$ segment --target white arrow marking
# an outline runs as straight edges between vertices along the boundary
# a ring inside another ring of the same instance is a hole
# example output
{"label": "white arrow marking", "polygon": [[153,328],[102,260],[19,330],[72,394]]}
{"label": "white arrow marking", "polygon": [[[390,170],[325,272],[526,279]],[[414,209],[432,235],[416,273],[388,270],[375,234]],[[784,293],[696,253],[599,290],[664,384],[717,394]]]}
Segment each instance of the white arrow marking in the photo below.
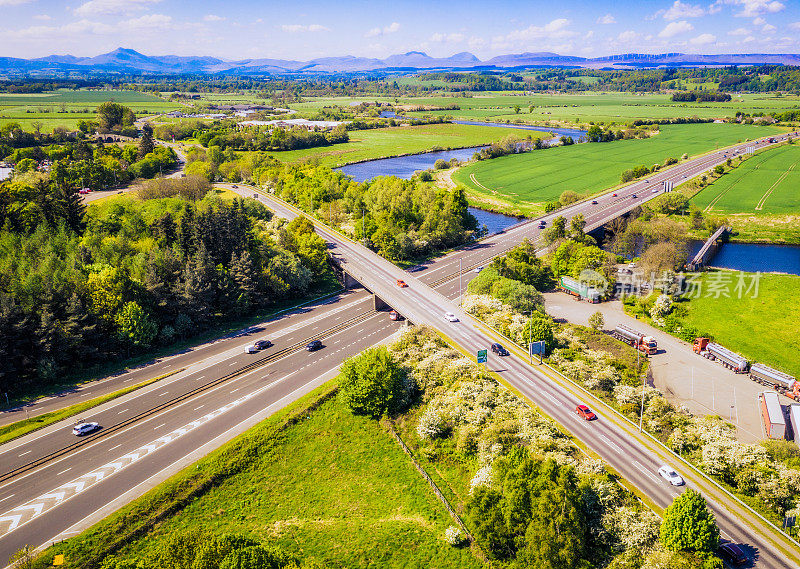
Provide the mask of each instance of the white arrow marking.
{"label": "white arrow marking", "polygon": [[22,517],[21,515],[10,515],[12,516],[0,517],[0,522],[6,522],[10,521],[11,523],[7,531],[8,532],[13,531],[18,526],[20,521]]}
{"label": "white arrow marking", "polygon": [[62,486],[61,488],[67,488],[74,487],[74,493],[78,493],[82,491],[86,485],[86,481],[80,480],[78,481],[69,483]]}
{"label": "white arrow marking", "polygon": [[44,500],[52,499],[55,498],[57,502],[59,502],[63,501],[65,496],[65,492],[61,491],[55,491],[55,492],[41,496],[39,499]]}
{"label": "white arrow marking", "polygon": [[30,509],[34,510],[33,517],[38,516],[44,508],[44,504],[40,502],[35,503],[23,505],[16,508],[17,511],[22,510],[30,510]]}

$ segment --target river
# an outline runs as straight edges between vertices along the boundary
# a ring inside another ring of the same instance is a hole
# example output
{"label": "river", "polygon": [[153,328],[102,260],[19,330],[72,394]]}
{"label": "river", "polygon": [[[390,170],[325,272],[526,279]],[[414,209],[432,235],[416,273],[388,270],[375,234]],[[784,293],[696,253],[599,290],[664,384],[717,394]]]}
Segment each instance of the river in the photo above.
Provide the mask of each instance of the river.
{"label": "river", "polygon": [[8,178],[9,178],[12,172],[12,168],[2,167],[0,167],[0,180],[4,180]]}
{"label": "river", "polygon": [[474,153],[485,147],[475,147],[462,149],[428,152],[419,154],[379,159],[347,165],[336,169],[347,175],[352,176],[355,181],[360,183],[378,176],[395,176],[402,179],[410,179],[415,171],[428,169],[434,166],[436,160],[443,159],[448,161],[453,158],[463,161],[471,159]]}
{"label": "river", "polygon": [[[777,245],[750,243],[727,242],[723,244],[710,262],[708,266],[747,272],[773,272],[800,275],[800,246],[794,245]],[[690,258],[701,248],[702,242],[692,242]]]}

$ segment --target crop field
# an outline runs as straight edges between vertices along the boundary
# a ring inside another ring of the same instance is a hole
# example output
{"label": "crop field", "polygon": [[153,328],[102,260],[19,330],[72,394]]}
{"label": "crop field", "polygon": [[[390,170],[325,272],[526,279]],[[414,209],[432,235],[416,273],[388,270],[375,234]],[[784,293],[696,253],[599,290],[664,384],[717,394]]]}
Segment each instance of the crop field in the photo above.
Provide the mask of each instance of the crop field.
{"label": "crop field", "polygon": [[764,127],[714,123],[704,124],[663,126],[659,134],[648,139],[624,140],[614,142],[581,144],[530,152],[475,163],[459,169],[452,178],[480,198],[502,202],[517,207],[522,212],[540,211],[543,203],[557,199],[564,190],[571,190],[587,196],[618,185],[622,171],[638,165],[662,164],[669,157],[679,158],[683,154],[696,155],[741,141],[768,135],[781,131],[774,127]]}
{"label": "crop field", "polygon": [[33,122],[42,123],[42,132],[51,132],[57,125],[74,131],[79,119],[94,119],[96,107],[102,102],[113,101],[126,105],[138,114],[169,112],[181,106],[177,103],[171,103],[152,95],[135,91],[109,90],[60,90],[55,92],[36,94],[0,94],[0,126],[10,122],[18,122],[24,130],[33,130]]}
{"label": "crop field", "polygon": [[329,146],[273,153],[275,157],[285,162],[292,162],[317,156],[321,164],[333,167],[355,162],[405,154],[411,154],[434,150],[461,148],[484,145],[499,141],[511,136],[526,138],[529,134],[533,137],[548,137],[547,133],[511,129],[507,128],[449,124],[446,123],[408,127],[394,127],[350,132],[350,142]]}
{"label": "crop field", "polygon": [[717,180],[705,188],[692,199],[692,203],[710,213],[730,214],[743,213],[758,215],[787,214],[800,213],[800,145],[787,145],[777,149],[764,151],[747,159],[737,168]]}
{"label": "crop field", "polygon": [[[232,443],[235,452],[221,450],[209,456],[144,497],[104,520],[86,535],[56,546],[54,553],[64,553],[73,561],[113,540],[146,520],[176,496],[180,481],[213,474],[226,461],[253,458],[252,464],[235,474],[223,478],[210,489],[143,534],[131,539],[119,555],[134,560],[157,548],[178,531],[200,529],[219,535],[227,533],[245,534],[278,545],[310,565],[322,567],[389,567],[480,568],[469,548],[453,548],[443,540],[444,531],[453,522],[424,479],[385,428],[370,418],[353,416],[338,398],[329,399],[313,410],[305,411],[309,402],[332,389],[328,383],[295,404],[273,416]],[[298,421],[277,434],[273,429],[288,416]]]}
{"label": "crop field", "polygon": [[[741,298],[733,291],[740,274],[736,271],[731,278],[730,297],[702,296],[684,303],[688,308],[687,323],[713,335],[716,341],[754,361],[763,362],[800,378],[800,361],[796,356],[800,347],[800,338],[797,333],[800,322],[800,276],[765,274],[760,275],[757,298],[752,298],[752,294],[743,294]],[[713,278],[714,272],[710,272],[703,276],[704,283]],[[745,274],[745,284],[750,285],[750,275]],[[731,271],[719,271],[726,274]]]}

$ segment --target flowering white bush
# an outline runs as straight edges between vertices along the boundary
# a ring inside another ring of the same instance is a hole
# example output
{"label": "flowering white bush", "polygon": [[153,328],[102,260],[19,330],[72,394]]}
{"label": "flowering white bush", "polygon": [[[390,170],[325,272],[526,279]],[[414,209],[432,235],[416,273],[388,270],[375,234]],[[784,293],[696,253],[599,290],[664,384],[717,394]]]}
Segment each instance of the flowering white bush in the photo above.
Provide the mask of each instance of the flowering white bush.
{"label": "flowering white bush", "polygon": [[623,549],[637,548],[642,551],[652,546],[658,540],[661,518],[649,509],[634,510],[633,508],[623,506],[623,507],[606,508],[602,518],[602,525],[608,530]]}
{"label": "flowering white bush", "polygon": [[663,318],[669,314],[672,308],[672,299],[667,295],[661,294],[655,301],[650,309],[650,316],[655,320],[659,320],[663,322]]}
{"label": "flowering white bush", "polygon": [[417,429],[418,436],[422,439],[433,439],[443,434],[445,430],[445,424],[438,410],[432,407],[430,407],[424,411],[420,417]]}
{"label": "flowering white bush", "polygon": [[445,531],[445,541],[452,546],[458,546],[462,544],[465,539],[461,531],[461,529],[455,526],[449,526]]}
{"label": "flowering white bush", "polygon": [[491,465],[487,465],[480,467],[471,480],[470,485],[470,492],[473,492],[477,488],[481,486],[490,486],[492,482],[492,469]]}
{"label": "flowering white bush", "polygon": [[641,390],[636,387],[628,385],[618,385],[614,387],[614,395],[615,399],[620,406],[637,402],[640,396]]}

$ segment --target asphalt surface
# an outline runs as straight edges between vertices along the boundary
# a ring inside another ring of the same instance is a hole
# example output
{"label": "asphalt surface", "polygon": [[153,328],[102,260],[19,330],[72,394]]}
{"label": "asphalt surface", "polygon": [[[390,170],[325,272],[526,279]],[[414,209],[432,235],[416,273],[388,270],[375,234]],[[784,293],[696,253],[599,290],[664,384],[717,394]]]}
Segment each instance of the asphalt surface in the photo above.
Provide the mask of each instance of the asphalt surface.
{"label": "asphalt surface", "polygon": [[[0,541],[0,559],[25,544],[38,545],[60,535],[72,535],[87,524],[91,514],[140,494],[157,482],[158,474],[167,472],[184,457],[196,456],[198,449],[211,448],[231,424],[237,424],[279,404],[334,370],[342,359],[388,337],[400,325],[388,320],[385,313],[376,313],[356,325],[336,331],[323,341],[327,347],[315,353],[297,352],[212,385],[184,400],[179,399],[192,391],[191,382],[208,384],[291,342],[276,335],[282,327],[292,327],[279,320],[275,331],[257,334],[255,338],[269,336],[277,345],[258,355],[245,357],[243,342],[201,360],[198,370],[187,368],[180,380],[154,383],[147,395],[138,395],[137,408],[151,413],[126,426],[113,427],[135,412],[121,399],[86,420],[102,419],[103,430],[86,438],[88,444],[0,483]],[[334,251],[348,271],[362,283],[416,323],[426,323],[442,330],[470,354],[494,341],[449,300],[458,294],[453,273],[464,269],[464,286],[472,267],[489,261],[526,237],[535,239],[538,235],[536,223],[528,223],[416,269],[412,276],[368,251],[324,229],[319,232],[335,245]],[[643,448],[632,435],[609,421],[602,410],[596,410],[600,420],[589,423],[578,421],[572,410],[581,399],[557,384],[546,372],[533,370],[515,356],[501,359],[491,356],[490,364],[505,380],[541,406],[544,411],[563,424],[657,503],[665,507],[678,491],[655,475],[663,460]],[[3,474],[74,440],[55,427],[50,432],[40,431],[0,449]],[[550,216],[584,213],[589,230],[657,194],[629,197],[646,185],[642,181],[617,191],[618,197],[599,197],[597,206],[584,202]],[[760,567],[786,567],[792,565],[778,553],[771,551],[766,541],[737,518],[730,519],[727,512],[713,504],[725,536],[752,546]],[[677,180],[689,178],[725,159],[721,152],[655,175]],[[446,309],[459,315],[463,320],[455,324],[446,323],[441,315]],[[353,318],[356,307],[340,311],[340,319]],[[410,288],[397,289],[395,279],[404,278]],[[162,404],[158,399],[176,402],[162,410],[151,411]],[[445,296],[430,289],[424,283],[441,287]],[[285,208],[288,218],[297,214],[289,208]],[[333,321],[325,321],[325,330],[333,327]],[[269,204],[281,214],[281,205]],[[151,377],[160,374],[147,367]],[[250,197],[252,188],[241,188]],[[311,323],[299,323],[299,331]],[[299,335],[313,337],[305,329]]]}

